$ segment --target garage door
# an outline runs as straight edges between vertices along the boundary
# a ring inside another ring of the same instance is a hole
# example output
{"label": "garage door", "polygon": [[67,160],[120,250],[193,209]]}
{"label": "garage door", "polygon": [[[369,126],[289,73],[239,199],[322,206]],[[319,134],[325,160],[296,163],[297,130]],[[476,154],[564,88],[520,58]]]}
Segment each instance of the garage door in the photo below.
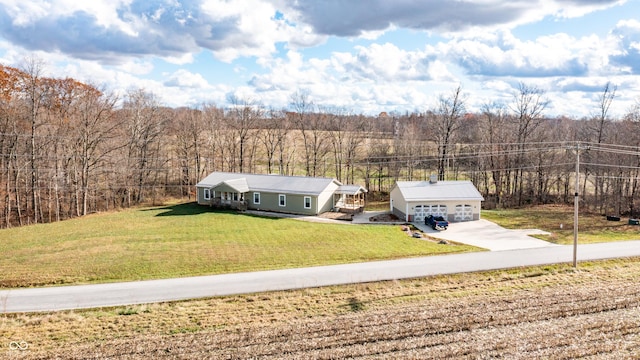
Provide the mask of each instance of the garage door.
{"label": "garage door", "polygon": [[463,205],[456,205],[455,210],[454,220],[457,221],[464,221],[473,220],[473,215],[472,206],[467,204]]}
{"label": "garage door", "polygon": [[446,218],[447,216],[447,209],[446,205],[417,205],[414,209],[414,222],[423,222],[427,215],[440,215]]}

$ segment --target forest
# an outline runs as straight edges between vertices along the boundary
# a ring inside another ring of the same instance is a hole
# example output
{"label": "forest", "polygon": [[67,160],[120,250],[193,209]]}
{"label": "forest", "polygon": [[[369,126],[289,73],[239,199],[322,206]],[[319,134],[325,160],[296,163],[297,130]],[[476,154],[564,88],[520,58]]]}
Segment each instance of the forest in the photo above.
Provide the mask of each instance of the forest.
{"label": "forest", "polygon": [[121,96],[73,79],[45,77],[42,62],[32,58],[19,68],[0,65],[0,228],[50,222],[141,204],[159,203],[168,198],[194,199],[195,183],[212,171],[280,174],[337,178],[340,182],[360,184],[369,190],[369,200],[384,200],[396,180],[426,180],[434,173],[442,180],[471,180],[485,197],[484,208],[506,208],[549,203],[571,204],[578,193],[582,211],[637,217],[640,168],[640,100],[620,118],[610,118],[610,107],[615,104],[616,86],[610,83],[604,84],[589,118],[548,117],[544,113],[550,102],[544,90],[521,82],[508,103],[497,103],[488,99],[479,112],[466,111],[468,96],[460,86],[439,97],[437,104],[423,111],[402,114],[385,112],[372,116],[314,103],[303,89],[292,93],[287,109],[272,109],[254,99],[231,97],[225,108],[210,104],[178,108],[165,107],[151,90],[134,88]]}

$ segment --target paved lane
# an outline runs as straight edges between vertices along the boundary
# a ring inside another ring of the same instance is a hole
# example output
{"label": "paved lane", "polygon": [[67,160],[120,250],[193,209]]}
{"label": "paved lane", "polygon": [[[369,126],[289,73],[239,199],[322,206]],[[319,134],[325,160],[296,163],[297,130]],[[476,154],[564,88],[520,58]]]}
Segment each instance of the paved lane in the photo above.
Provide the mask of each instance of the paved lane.
{"label": "paved lane", "polygon": [[424,232],[433,237],[480,247],[493,251],[513,250],[553,246],[554,247],[558,245],[529,236],[532,234],[550,234],[536,229],[524,230],[520,230],[506,229],[494,223],[484,219],[472,221],[451,223],[446,231],[433,230],[428,226],[421,223],[413,223]]}
{"label": "paved lane", "polygon": [[[25,289],[0,290],[0,311],[9,313],[18,312],[40,312],[137,304],[180,300],[239,294],[366,282],[422,277],[434,275],[491,270],[557,263],[571,263],[573,258],[572,246],[555,246],[537,248],[447,255],[329,266],[206,276],[173,279],[104,284]],[[578,245],[578,257],[579,261],[640,256],[640,241]]]}

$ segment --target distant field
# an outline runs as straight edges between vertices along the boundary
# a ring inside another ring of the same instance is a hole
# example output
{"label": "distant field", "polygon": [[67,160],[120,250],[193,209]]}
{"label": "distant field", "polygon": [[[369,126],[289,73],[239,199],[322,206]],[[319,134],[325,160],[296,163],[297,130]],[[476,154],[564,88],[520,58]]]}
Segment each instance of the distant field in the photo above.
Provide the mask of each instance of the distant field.
{"label": "distant field", "polygon": [[[506,228],[513,229],[527,229],[534,228],[548,231],[552,235],[537,235],[533,237],[559,244],[573,244],[573,236],[574,210],[572,206],[549,205],[538,206],[519,209],[493,210],[482,210],[482,218],[492,221]],[[628,218],[623,218],[619,221],[607,221],[606,217],[601,215],[581,212],[578,218],[578,243],[590,243],[632,240],[640,240],[640,225],[628,225]]]}
{"label": "distant field", "polygon": [[55,223],[0,230],[0,287],[16,287],[120,281],[174,277],[346,263],[479,250],[473,247],[462,245],[440,245],[430,241],[413,238],[402,232],[399,226],[337,224],[312,223],[297,220],[268,218],[225,212],[215,212],[208,208],[191,203],[91,215],[86,217]]}
{"label": "distant field", "polygon": [[[405,280],[222,297],[180,302],[54,313],[0,315],[0,358],[19,359],[204,359],[334,359],[349,358],[376,359],[635,359],[640,358],[640,288],[636,285],[640,274],[640,262],[637,258],[580,264],[577,270],[566,264]],[[9,341],[25,341],[29,347],[27,351],[10,350]]]}

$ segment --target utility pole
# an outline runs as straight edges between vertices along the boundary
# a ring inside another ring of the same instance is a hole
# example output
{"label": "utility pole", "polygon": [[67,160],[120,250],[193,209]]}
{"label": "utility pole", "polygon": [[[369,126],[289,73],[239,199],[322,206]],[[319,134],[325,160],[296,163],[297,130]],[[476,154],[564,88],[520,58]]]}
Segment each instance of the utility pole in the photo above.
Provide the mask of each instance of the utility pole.
{"label": "utility pole", "polygon": [[578,229],[578,224],[579,202],[579,192],[578,194],[580,174],[579,172],[580,156],[580,144],[579,141],[576,145],[576,155],[575,178],[575,184],[574,207],[574,228],[573,251],[573,267],[576,268],[577,266],[577,251]]}
{"label": "utility pole", "polygon": [[580,142],[577,142],[575,146],[576,155],[575,176],[575,183],[574,206],[574,229],[573,252],[573,267],[576,268],[577,266],[577,253],[578,231],[578,225],[579,203],[579,193],[580,169],[579,171],[580,163],[580,151],[584,149],[588,149],[588,146],[582,146]]}

